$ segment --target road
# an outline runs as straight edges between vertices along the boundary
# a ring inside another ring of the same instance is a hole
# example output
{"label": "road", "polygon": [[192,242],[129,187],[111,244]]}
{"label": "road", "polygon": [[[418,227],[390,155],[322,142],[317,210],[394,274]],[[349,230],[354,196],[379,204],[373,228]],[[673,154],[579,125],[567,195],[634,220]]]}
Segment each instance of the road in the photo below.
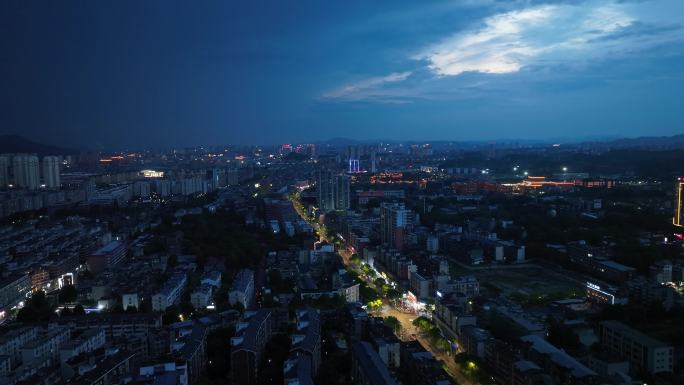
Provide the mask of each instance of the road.
{"label": "road", "polygon": [[402,341],[406,341],[417,340],[424,348],[435,356],[439,360],[443,362],[445,371],[458,383],[462,385],[475,385],[475,382],[465,376],[461,373],[459,365],[455,362],[453,357],[446,352],[436,348],[430,342],[412,323],[417,316],[413,314],[404,313],[391,306],[383,306],[382,313],[383,317],[392,316],[398,319],[402,326],[401,331],[398,336]]}
{"label": "road", "polygon": [[[433,354],[436,358],[444,363],[445,370],[458,384],[465,385],[476,385],[476,383],[463,375],[460,370],[460,367],[448,353],[434,347],[416,327],[412,323],[417,316],[414,314],[402,312],[392,305],[390,301],[383,299],[384,304],[379,312],[383,317],[392,316],[396,317],[400,322],[402,327],[398,337],[400,340],[405,341],[417,340],[425,349]],[[341,257],[346,268],[357,272],[371,288],[375,289],[375,284],[369,279],[367,279],[357,267],[351,264],[351,252],[344,248],[338,248],[337,252]],[[309,221],[305,212],[302,211],[303,207],[293,201],[293,206],[301,218],[308,221],[312,227],[319,235],[321,242],[325,241],[332,244],[333,241],[325,236],[320,230],[320,224],[316,221]]]}

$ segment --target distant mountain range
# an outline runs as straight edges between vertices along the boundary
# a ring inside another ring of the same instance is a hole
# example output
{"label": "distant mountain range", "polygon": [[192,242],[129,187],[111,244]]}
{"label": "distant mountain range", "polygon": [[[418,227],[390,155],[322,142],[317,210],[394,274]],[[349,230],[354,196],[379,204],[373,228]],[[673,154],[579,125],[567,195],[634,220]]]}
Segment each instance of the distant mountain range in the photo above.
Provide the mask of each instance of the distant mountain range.
{"label": "distant mountain range", "polygon": [[413,140],[409,141],[403,140],[356,140],[348,138],[338,138],[317,142],[321,146],[342,147],[350,145],[367,145],[381,143],[417,143],[421,142],[430,143],[437,147],[441,145],[460,145],[466,148],[479,148],[493,144],[504,147],[533,146],[544,146],[559,143],[573,147],[597,147],[609,149],[634,148],[643,149],[684,149],[684,134],[670,136],[649,136],[630,138],[615,136],[594,136],[571,138],[528,139],[470,140],[466,141],[450,140],[429,140],[419,141]]}
{"label": "distant mountain range", "polygon": [[44,144],[32,141],[21,136],[17,135],[0,135],[0,153],[34,153],[40,156],[53,155],[74,155],[79,154],[77,150]]}
{"label": "distant mountain range", "polygon": [[633,138],[624,138],[607,141],[601,141],[585,142],[581,144],[594,144],[602,146],[609,146],[612,148],[648,148],[671,149],[679,149],[684,148],[684,134],[678,134],[680,135],[658,137],[654,136],[648,136]]}
{"label": "distant mountain range", "polygon": [[[509,139],[473,141],[441,140],[425,140],[424,142],[433,144],[436,148],[442,145],[459,145],[466,149],[475,149],[494,144],[498,147],[543,146],[555,143],[562,143],[574,147],[586,147],[608,149],[625,149],[629,148],[644,149],[684,149],[684,134],[670,136],[648,136],[633,138],[624,138],[612,136],[601,136],[578,138],[561,138],[541,140],[522,140]],[[35,153],[40,156],[51,155],[76,155],[80,151],[76,149],[56,146],[35,142],[19,135],[0,135],[0,153]],[[422,141],[382,140],[358,140],[340,137],[316,142],[317,145],[324,147],[341,148],[351,145],[368,145],[382,143],[417,143]]]}

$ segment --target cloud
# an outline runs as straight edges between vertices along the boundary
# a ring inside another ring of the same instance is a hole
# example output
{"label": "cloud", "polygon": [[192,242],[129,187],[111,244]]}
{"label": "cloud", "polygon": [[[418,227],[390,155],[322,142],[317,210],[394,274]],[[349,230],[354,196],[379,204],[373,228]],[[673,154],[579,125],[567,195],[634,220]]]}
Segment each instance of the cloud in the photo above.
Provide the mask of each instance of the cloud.
{"label": "cloud", "polygon": [[[323,100],[341,102],[407,103],[422,100],[465,100],[535,90],[551,90],[554,86],[569,87],[595,85],[610,79],[625,77],[625,71],[643,70],[656,61],[680,51],[684,41],[684,0],[658,0],[658,7],[647,1],[592,0],[544,1],[517,0],[504,2],[502,7],[497,0],[484,0],[481,4],[494,6],[485,8],[488,12],[473,24],[458,25],[458,15],[432,16],[442,32],[423,39],[417,49],[405,48],[404,52],[412,50],[414,54],[404,56],[398,63],[411,72],[395,72],[385,76],[368,78],[328,92],[322,96]],[[449,34],[449,28],[442,28],[443,23],[452,21],[457,32]],[[637,75],[642,79],[653,74],[646,71]],[[596,70],[602,75],[597,78],[591,76]]]}
{"label": "cloud", "polygon": [[407,79],[411,76],[412,72],[396,72],[380,77],[370,77],[349,85],[344,86],[326,93],[323,96],[324,99],[346,101],[355,101],[367,99],[395,99],[394,97],[390,98],[384,98],[390,94],[383,92],[378,92],[386,85],[403,81]]}
{"label": "cloud", "polygon": [[462,31],[425,48],[411,58],[426,62],[429,69],[439,76],[454,76],[469,72],[493,74],[505,74],[518,72],[525,67],[553,62],[567,64],[576,61],[599,58],[630,51],[636,51],[653,46],[668,39],[661,36],[678,29],[661,29],[659,38],[647,38],[634,32],[639,30],[633,27],[642,24],[634,4],[610,3],[603,0],[578,4],[541,5],[492,15],[486,18],[477,27]]}

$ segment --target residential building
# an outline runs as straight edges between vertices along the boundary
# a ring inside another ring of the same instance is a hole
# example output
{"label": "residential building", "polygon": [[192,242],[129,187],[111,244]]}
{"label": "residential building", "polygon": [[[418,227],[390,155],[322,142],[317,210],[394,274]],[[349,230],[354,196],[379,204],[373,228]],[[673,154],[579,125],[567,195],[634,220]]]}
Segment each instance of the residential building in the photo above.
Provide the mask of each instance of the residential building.
{"label": "residential building", "polygon": [[350,177],[346,175],[338,175],[335,179],[335,210],[348,210],[350,207]]}
{"label": "residential building", "polygon": [[361,385],[396,385],[396,381],[391,375],[387,367],[378,354],[368,342],[361,341],[359,342],[354,342],[352,346],[352,372],[351,376],[354,384]]}
{"label": "residential building", "polygon": [[297,309],[296,316],[296,329],[292,335],[291,352],[300,353],[309,357],[311,374],[310,375],[313,379],[316,375],[321,361],[321,323],[319,311],[313,308]]}
{"label": "residential building", "polygon": [[39,328],[30,326],[32,327],[22,327],[9,329],[0,335],[0,357],[5,357],[8,368],[13,368],[22,363],[22,348],[30,342],[37,339]]}
{"label": "residential building", "polygon": [[285,385],[315,385],[311,374],[311,361],[310,357],[304,354],[295,352],[291,352],[283,366],[284,382]]}
{"label": "residential building", "polygon": [[2,155],[4,156],[0,156],[0,190],[7,188],[8,185],[11,184],[10,175],[9,168],[10,170],[10,157]]}
{"label": "residential building", "polygon": [[139,298],[137,293],[125,293],[127,294],[122,294],[122,306],[124,310],[126,310],[130,307],[134,308],[139,309]]}
{"label": "residential building", "polygon": [[191,384],[196,382],[199,378],[206,365],[207,360],[206,351],[206,346],[209,328],[204,325],[195,323],[190,327],[177,330],[176,338],[171,342],[171,354],[176,357],[176,363],[180,363],[187,368],[188,382]]}
{"label": "residential building", "polygon": [[138,369],[138,376],[135,377],[132,384],[137,385],[188,385],[188,369],[185,365],[175,362],[167,362],[142,366]]}
{"label": "residential building", "polygon": [[442,385],[456,385],[451,379],[450,375],[442,368],[443,364],[438,361],[432,354],[424,349],[418,341],[405,342],[401,344],[401,367],[400,369],[407,384],[416,385],[431,385],[435,384]]}
{"label": "residential building", "polygon": [[94,273],[98,273],[108,268],[116,265],[123,261],[126,256],[127,250],[125,244],[120,241],[114,240],[101,248],[89,256],[87,262],[88,266],[88,270]]}
{"label": "residential building", "polygon": [[407,242],[408,231],[412,228],[415,217],[414,213],[410,210],[405,208],[404,203],[383,203],[380,208],[380,236],[381,242],[384,246],[401,251],[403,250],[404,246]]}
{"label": "residential building", "polygon": [[55,189],[59,189],[61,185],[60,178],[60,158],[56,156],[44,156],[42,162],[43,180],[43,184],[46,188]]}
{"label": "residential building", "polygon": [[38,335],[36,339],[32,340],[21,348],[22,362],[22,367],[31,367],[36,368],[45,366],[50,364],[52,360],[59,356],[59,350],[60,346],[69,340],[71,335],[70,329],[65,327],[51,329]]}
{"label": "residential building", "polygon": [[199,282],[203,285],[208,285],[218,289],[221,285],[221,279],[222,275],[220,271],[214,270],[209,271],[205,271],[202,276]]}
{"label": "residential building", "polygon": [[124,349],[112,348],[102,348],[90,353],[82,354],[73,358],[66,363],[64,370],[71,371],[73,377],[69,383],[76,385],[109,385],[121,383],[124,378],[131,376],[135,354]]}
{"label": "residential building", "polygon": [[350,180],[349,176],[343,175],[339,175],[329,170],[320,170],[318,174],[318,197],[319,211],[326,212],[337,210],[347,210],[350,206]]}
{"label": "residential building", "polygon": [[71,340],[63,344],[59,348],[59,352],[60,362],[65,362],[72,358],[77,356],[82,353],[89,353],[105,345],[105,331],[101,328],[92,328],[84,331]]}
{"label": "residential building", "polygon": [[93,313],[86,316],[62,316],[50,322],[49,327],[63,326],[67,326],[75,333],[84,331],[91,328],[101,328],[105,330],[106,339],[109,341],[121,337],[141,337],[146,338],[154,332],[162,327],[162,315],[159,313]]}
{"label": "residential building", "polygon": [[411,290],[416,297],[423,300],[427,299],[432,297],[431,286],[431,279],[424,277],[420,274],[416,272],[410,274],[410,278]]}
{"label": "residential building", "polygon": [[180,296],[187,282],[187,277],[185,273],[177,272],[172,275],[160,289],[159,291],[152,296],[152,307],[153,311],[165,311],[166,308],[177,303]]}
{"label": "residential building", "polygon": [[25,301],[27,295],[31,290],[31,280],[29,274],[20,274],[12,276],[0,281],[0,309],[10,309],[18,305],[20,302]]}
{"label": "residential building", "polygon": [[239,303],[245,308],[249,308],[251,304],[254,293],[254,274],[252,270],[248,269],[242,269],[237,274],[229,291],[229,303],[233,306]]}
{"label": "residential building", "polygon": [[212,303],[212,286],[206,285],[203,284],[196,289],[191,293],[191,302],[192,306],[196,309],[204,309]]}
{"label": "residential building", "polygon": [[236,331],[235,336],[231,338],[231,367],[233,383],[237,385],[253,385],[257,383],[257,374],[260,361],[266,343],[270,340],[272,332],[272,313],[270,309],[260,309],[256,311],[248,311],[244,313],[243,319],[236,324]]}
{"label": "residential building", "polygon": [[12,157],[12,163],[14,182],[14,186],[20,188],[25,188],[31,190],[37,189],[40,185],[40,180],[39,161],[36,155],[19,154]]}
{"label": "residential building", "polygon": [[674,349],[673,347],[655,339],[628,326],[619,321],[600,321],[599,328],[599,335],[602,347],[610,353],[622,359],[628,360],[634,371],[644,370],[650,373],[673,372]]}
{"label": "residential building", "polygon": [[554,383],[561,384],[591,384],[595,382],[598,376],[597,374],[564,351],[547,342],[543,337],[536,335],[521,336],[521,340],[527,345],[527,349],[523,352],[523,356],[528,360],[533,362],[540,367],[545,368],[546,372],[553,378]]}
{"label": "residential building", "polygon": [[674,208],[673,225],[680,227],[684,227],[684,177],[679,177],[681,178],[677,178],[675,185],[675,197]]}

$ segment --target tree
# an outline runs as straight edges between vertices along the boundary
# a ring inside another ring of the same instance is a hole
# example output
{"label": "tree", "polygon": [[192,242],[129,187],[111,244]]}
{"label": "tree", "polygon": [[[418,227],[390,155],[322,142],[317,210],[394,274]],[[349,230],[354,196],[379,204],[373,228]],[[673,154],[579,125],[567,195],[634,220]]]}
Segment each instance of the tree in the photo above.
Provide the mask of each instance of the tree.
{"label": "tree", "polygon": [[85,310],[81,304],[77,304],[73,309],[72,311],[73,315],[81,316],[85,316],[86,314]]}
{"label": "tree", "polygon": [[33,293],[32,297],[26,301],[25,306],[17,313],[17,321],[22,322],[35,322],[48,321],[53,314],[53,308],[48,303],[46,299],[45,292],[41,291]]}
{"label": "tree", "polygon": [[234,335],[234,328],[221,328],[210,332],[210,333],[207,339],[207,361],[208,363],[206,372],[208,377],[217,383],[225,383],[230,370],[230,340]]}
{"label": "tree", "polygon": [[74,285],[66,285],[61,288],[61,289],[59,293],[59,302],[62,303],[72,303],[76,301],[78,294],[78,292]]}
{"label": "tree", "polygon": [[413,320],[412,324],[419,329],[424,332],[428,332],[432,326],[430,320],[423,316],[421,316]]}
{"label": "tree", "polygon": [[391,299],[392,300],[396,300],[402,298],[402,294],[399,290],[392,288],[390,288],[385,294],[387,298]]}
{"label": "tree", "polygon": [[390,327],[391,327],[393,331],[397,334],[401,331],[402,326],[400,322],[396,317],[392,316],[389,316],[384,319],[385,324]]}
{"label": "tree", "polygon": [[375,300],[369,301],[367,304],[368,309],[372,311],[372,310],[376,310],[380,308],[383,304],[382,300],[381,299],[377,299]]}
{"label": "tree", "polygon": [[553,318],[550,318],[548,322],[548,341],[554,345],[565,350],[570,350],[570,351],[578,349],[582,346],[578,337],[572,330],[572,329],[557,321]]}
{"label": "tree", "polygon": [[179,321],[179,316],[180,314],[178,308],[174,305],[170,305],[172,306],[167,307],[162,317],[163,323],[166,325],[174,323]]}
{"label": "tree", "polygon": [[436,338],[434,342],[434,345],[439,349],[443,351],[446,351],[451,350],[451,345],[448,340],[447,340],[443,338]]}
{"label": "tree", "polygon": [[431,325],[429,329],[427,330],[427,334],[430,339],[433,343],[437,344],[438,341],[442,339],[441,336],[441,332],[438,327]]}

